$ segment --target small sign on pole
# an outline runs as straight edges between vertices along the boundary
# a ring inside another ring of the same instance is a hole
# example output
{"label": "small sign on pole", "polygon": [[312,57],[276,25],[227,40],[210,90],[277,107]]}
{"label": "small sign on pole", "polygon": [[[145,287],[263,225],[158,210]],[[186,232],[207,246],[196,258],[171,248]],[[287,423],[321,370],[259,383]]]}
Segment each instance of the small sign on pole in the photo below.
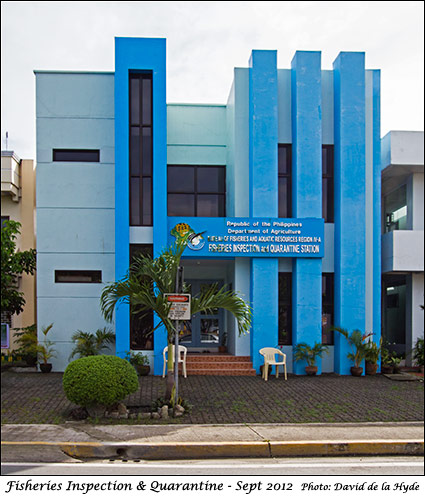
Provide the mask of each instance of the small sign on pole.
{"label": "small sign on pole", "polygon": [[176,293],[174,294],[166,294],[164,295],[169,303],[171,304],[168,317],[172,320],[191,320],[191,294],[180,294]]}

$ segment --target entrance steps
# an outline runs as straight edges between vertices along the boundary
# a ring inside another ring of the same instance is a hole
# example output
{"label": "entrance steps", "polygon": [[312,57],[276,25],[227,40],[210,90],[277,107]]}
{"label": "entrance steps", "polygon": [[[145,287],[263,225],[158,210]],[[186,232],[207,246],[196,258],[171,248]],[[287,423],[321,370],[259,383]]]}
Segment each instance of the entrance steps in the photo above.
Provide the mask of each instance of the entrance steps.
{"label": "entrance steps", "polygon": [[234,356],[227,354],[201,353],[197,354],[193,353],[187,353],[186,362],[187,375],[203,375],[226,376],[256,376],[256,372],[253,368],[253,366],[249,356]]}

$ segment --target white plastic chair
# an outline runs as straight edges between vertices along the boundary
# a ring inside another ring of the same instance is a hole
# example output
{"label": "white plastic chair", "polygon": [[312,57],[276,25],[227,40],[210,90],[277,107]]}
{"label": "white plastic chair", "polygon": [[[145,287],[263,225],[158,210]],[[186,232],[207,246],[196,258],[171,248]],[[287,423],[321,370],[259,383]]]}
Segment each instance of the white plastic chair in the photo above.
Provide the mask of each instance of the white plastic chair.
{"label": "white plastic chair", "polygon": [[[184,346],[179,345],[179,355],[178,364],[182,363],[183,374],[186,379],[187,377],[186,366],[186,362],[187,348]],[[163,367],[163,379],[165,376],[167,364],[168,348],[168,346],[167,345],[163,350],[163,358],[164,362]],[[174,364],[175,351],[175,347],[173,344],[172,348],[173,362]]]}
{"label": "white plastic chair", "polygon": [[[268,372],[269,366],[276,365],[276,378],[278,378],[279,372],[279,366],[283,366],[284,370],[285,380],[287,380],[286,358],[286,354],[285,354],[280,350],[276,348],[269,347],[261,348],[259,352],[264,358],[264,363],[262,377],[266,382],[268,379]],[[281,356],[281,360],[276,360],[276,355]]]}

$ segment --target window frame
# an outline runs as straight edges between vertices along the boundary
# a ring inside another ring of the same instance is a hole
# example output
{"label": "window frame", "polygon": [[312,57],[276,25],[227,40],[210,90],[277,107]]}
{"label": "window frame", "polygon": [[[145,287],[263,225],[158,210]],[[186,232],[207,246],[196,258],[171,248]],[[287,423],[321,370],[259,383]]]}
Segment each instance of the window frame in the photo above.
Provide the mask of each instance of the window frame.
{"label": "window frame", "polygon": [[[169,195],[189,195],[193,196],[194,202],[194,215],[177,215],[183,217],[226,217],[226,198],[227,194],[226,181],[226,166],[222,165],[209,165],[167,164],[167,215],[172,217],[176,214],[170,214],[169,209]],[[175,167],[193,169],[194,174],[193,187],[194,191],[190,192],[177,191],[169,188],[168,177],[169,179],[169,169]],[[198,171],[201,169],[214,169],[222,171],[223,176],[222,180],[223,186],[223,191],[201,192],[198,191]],[[216,196],[218,201],[218,209],[219,213],[222,208],[222,215],[214,216],[198,216],[198,197],[201,197],[205,196]]]}
{"label": "window frame", "polygon": [[[73,149],[69,148],[65,149],[59,148],[53,148],[52,151],[52,162],[73,162],[96,163],[100,163],[100,149]],[[75,157],[65,159],[58,157],[61,153],[74,155],[75,153]],[[95,157],[85,158],[83,154],[90,154]]]}
{"label": "window frame", "polygon": [[[139,72],[130,72],[128,77],[129,95],[128,103],[129,107],[128,123],[129,135],[128,143],[129,153],[129,226],[153,226],[153,122],[153,71],[141,71]],[[138,94],[139,104],[139,115],[138,122],[133,122],[132,101],[132,80],[139,80]],[[132,130],[137,128],[139,132],[138,137],[139,142],[138,157],[138,173],[133,173],[132,161],[133,157],[132,150]],[[150,112],[149,124],[144,123],[144,108],[147,104],[143,97],[143,80],[150,80],[150,98],[149,102]],[[143,130],[150,129],[150,138],[149,142],[150,150],[150,162],[148,166],[144,163],[143,142]],[[138,196],[138,222],[132,219],[137,216],[133,211],[133,207],[132,202],[133,198],[132,189],[133,180],[139,179]],[[144,200],[144,183],[150,182],[149,192],[150,200],[146,203]],[[148,219],[145,222],[145,215]],[[145,169],[149,170],[148,174]]]}
{"label": "window frame", "polygon": [[[54,282],[57,283],[71,284],[75,283],[80,284],[102,284],[102,270],[54,270]],[[62,277],[66,277],[68,276],[72,276],[76,277],[81,276],[82,280],[78,280],[73,279],[72,281],[60,281],[59,279]],[[91,282],[83,277],[88,277],[92,277]]]}
{"label": "window frame", "polygon": [[[335,314],[334,301],[334,293],[335,295],[334,286],[334,273],[322,273],[322,307],[321,320],[322,336],[321,340],[323,344],[328,345],[334,345],[334,331],[329,330],[330,342],[324,340],[324,337],[327,332],[328,331],[324,329],[323,318],[325,314],[330,314],[331,318],[331,322],[328,326],[332,327],[334,323]],[[329,292],[328,294],[324,294],[324,279],[327,279],[326,288]]]}
{"label": "window frame", "polygon": [[[288,215],[284,217],[285,218],[292,218],[292,144],[287,144],[283,143],[278,145],[278,208],[278,217],[283,218],[280,213],[281,204],[282,205],[284,201],[286,204],[286,210]],[[289,166],[287,172],[284,173],[280,171],[279,164],[279,149],[286,149],[287,162]],[[279,193],[279,179],[286,178],[287,180],[287,195],[286,199],[282,199]]]}
{"label": "window frame", "polygon": [[[325,223],[334,223],[334,169],[335,165],[334,154],[334,145],[322,145],[322,217],[324,218]],[[326,199],[324,199],[323,194],[323,186],[326,179],[328,187],[327,192]],[[324,154],[323,153],[326,150],[327,165],[326,172],[325,171],[323,158]],[[329,192],[329,190],[329,184],[331,188]],[[325,207],[326,209],[326,215],[325,217]]]}
{"label": "window frame", "polygon": [[[293,342],[292,331],[293,326],[292,317],[292,272],[278,272],[279,281],[278,310],[278,346],[292,346]],[[285,307],[288,312],[288,320],[289,336],[285,340],[281,338],[281,307]],[[289,294],[283,299],[280,291],[281,283],[280,279],[287,278],[287,287],[289,290]]]}

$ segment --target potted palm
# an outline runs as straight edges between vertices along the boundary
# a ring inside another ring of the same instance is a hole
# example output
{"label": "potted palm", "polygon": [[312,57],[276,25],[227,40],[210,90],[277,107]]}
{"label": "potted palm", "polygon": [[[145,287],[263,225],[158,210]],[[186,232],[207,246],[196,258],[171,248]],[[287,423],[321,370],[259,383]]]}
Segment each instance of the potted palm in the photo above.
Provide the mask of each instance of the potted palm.
{"label": "potted palm", "polygon": [[304,360],[307,362],[307,366],[305,368],[306,374],[311,376],[316,375],[318,368],[316,364],[316,359],[321,358],[324,354],[329,352],[328,346],[321,343],[315,342],[313,348],[308,344],[304,342],[300,342],[293,348],[294,357],[296,361],[300,361]]}
{"label": "potted palm", "polygon": [[375,342],[371,341],[367,342],[366,346],[365,367],[365,373],[368,375],[375,375],[377,371],[378,365],[378,361],[381,353],[382,345],[382,338],[381,336],[379,347]]}
{"label": "potted palm", "polygon": [[351,349],[347,356],[354,364],[350,369],[351,374],[354,376],[361,376],[363,373],[363,367],[361,367],[361,362],[366,358],[367,348],[366,339],[374,334],[372,333],[368,333],[362,334],[361,330],[354,330],[350,333],[346,329],[338,327],[333,327],[333,330],[337,331],[343,335],[346,339]]}
{"label": "potted palm", "polygon": [[219,353],[226,353],[227,351],[227,334],[225,331],[222,335],[220,344],[218,348]]}
{"label": "potted palm", "polygon": [[149,358],[148,356],[142,353],[137,353],[131,352],[127,356],[129,361],[133,366],[136,370],[139,376],[144,376],[148,375],[150,371]]}
{"label": "potted palm", "polygon": [[53,326],[53,323],[48,326],[42,328],[42,332],[45,338],[44,338],[43,342],[37,344],[36,350],[37,352],[37,357],[39,361],[39,366],[42,373],[49,373],[52,369],[52,365],[49,361],[51,358],[56,356],[56,353],[54,349],[54,343],[47,339],[47,335]]}

